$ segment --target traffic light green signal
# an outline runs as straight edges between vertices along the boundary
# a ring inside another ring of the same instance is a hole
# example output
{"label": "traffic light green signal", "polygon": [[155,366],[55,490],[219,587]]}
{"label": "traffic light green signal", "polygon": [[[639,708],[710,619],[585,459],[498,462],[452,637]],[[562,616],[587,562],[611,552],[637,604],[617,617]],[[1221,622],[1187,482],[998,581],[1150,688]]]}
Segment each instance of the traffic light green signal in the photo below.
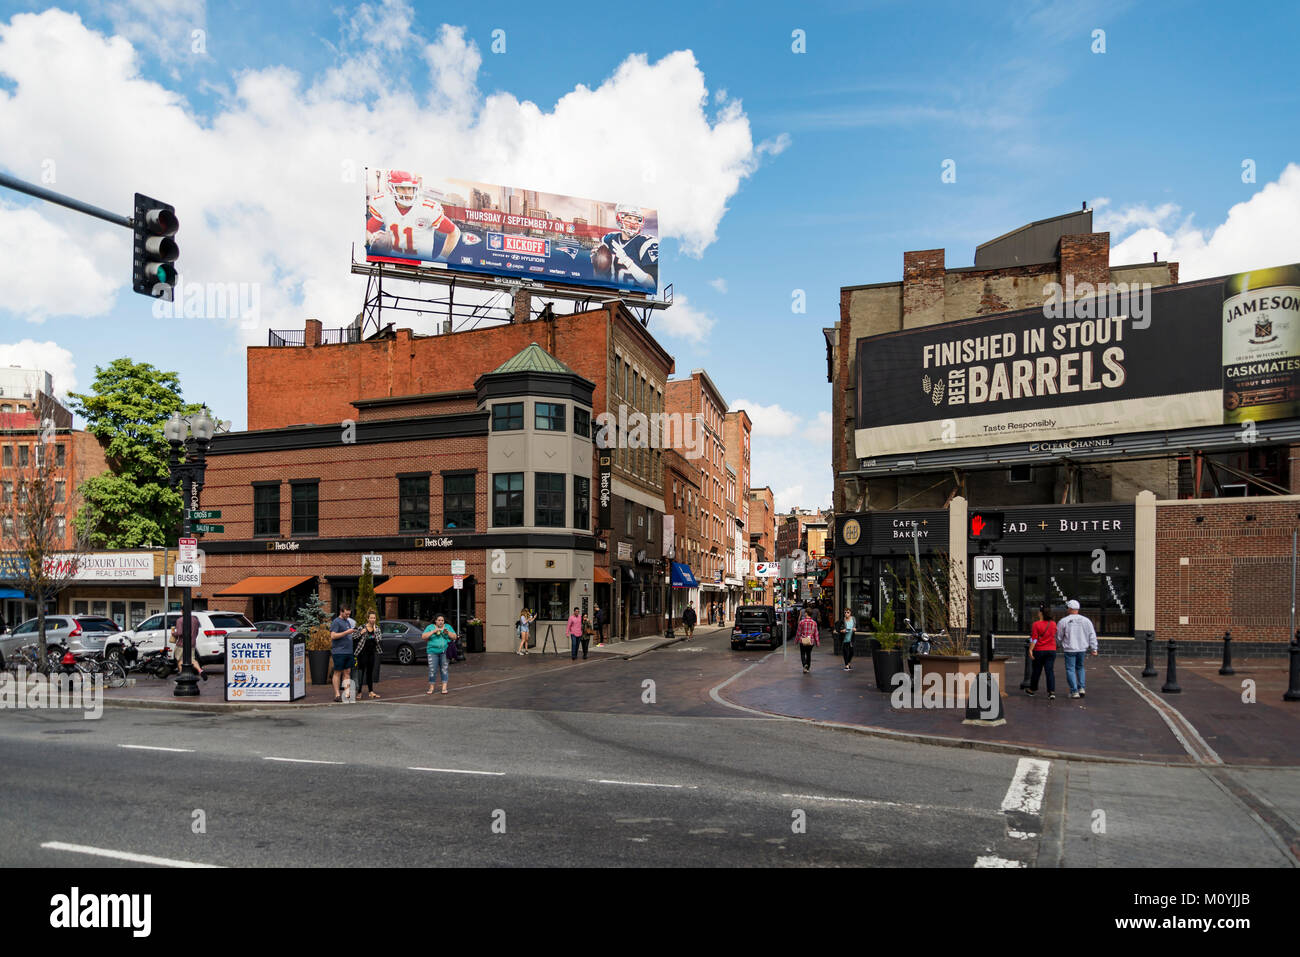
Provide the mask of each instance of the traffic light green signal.
{"label": "traffic light green signal", "polygon": [[177,275],[175,263],[179,256],[179,248],[174,238],[179,225],[173,206],[137,193],[135,197],[135,210],[132,222],[134,238],[133,263],[133,291],[172,302]]}

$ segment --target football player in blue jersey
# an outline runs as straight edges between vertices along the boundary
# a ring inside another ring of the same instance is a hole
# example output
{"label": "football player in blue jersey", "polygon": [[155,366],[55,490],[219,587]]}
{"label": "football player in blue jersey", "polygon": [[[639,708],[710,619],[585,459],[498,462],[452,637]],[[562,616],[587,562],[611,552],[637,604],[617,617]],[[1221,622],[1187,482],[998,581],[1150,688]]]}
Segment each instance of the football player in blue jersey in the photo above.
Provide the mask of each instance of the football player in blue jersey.
{"label": "football player in blue jersey", "polygon": [[[607,274],[601,278],[611,278],[620,283],[633,283],[651,291],[656,290],[658,283],[658,242],[656,238],[640,233],[644,222],[644,214],[641,207],[633,204],[621,203],[616,206],[615,217],[620,231],[607,233],[601,241],[613,257]],[[597,251],[592,251],[593,264],[597,259]]]}

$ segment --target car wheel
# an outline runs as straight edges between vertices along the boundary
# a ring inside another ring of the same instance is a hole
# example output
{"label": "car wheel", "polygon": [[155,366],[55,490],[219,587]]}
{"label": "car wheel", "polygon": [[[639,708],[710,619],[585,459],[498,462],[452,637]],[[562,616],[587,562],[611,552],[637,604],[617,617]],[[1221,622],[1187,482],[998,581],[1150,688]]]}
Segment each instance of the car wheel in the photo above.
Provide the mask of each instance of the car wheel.
{"label": "car wheel", "polygon": [[402,644],[397,650],[397,660],[400,665],[411,665],[414,661],[414,651],[410,645]]}
{"label": "car wheel", "polygon": [[115,662],[120,661],[121,655],[121,646],[112,646],[106,650],[104,655],[105,659]]}
{"label": "car wheel", "polygon": [[745,645],[741,642],[731,641],[731,650],[741,650]]}

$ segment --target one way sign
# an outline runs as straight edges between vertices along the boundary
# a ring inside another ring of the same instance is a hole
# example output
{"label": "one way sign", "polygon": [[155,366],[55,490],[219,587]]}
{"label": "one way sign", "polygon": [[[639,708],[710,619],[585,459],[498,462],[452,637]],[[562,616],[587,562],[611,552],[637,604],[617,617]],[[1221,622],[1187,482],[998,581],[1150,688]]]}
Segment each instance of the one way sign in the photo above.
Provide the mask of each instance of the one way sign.
{"label": "one way sign", "polygon": [[982,555],[974,557],[975,577],[975,586],[976,590],[993,589],[1000,589],[1004,586],[1003,575],[1003,558],[999,555]]}

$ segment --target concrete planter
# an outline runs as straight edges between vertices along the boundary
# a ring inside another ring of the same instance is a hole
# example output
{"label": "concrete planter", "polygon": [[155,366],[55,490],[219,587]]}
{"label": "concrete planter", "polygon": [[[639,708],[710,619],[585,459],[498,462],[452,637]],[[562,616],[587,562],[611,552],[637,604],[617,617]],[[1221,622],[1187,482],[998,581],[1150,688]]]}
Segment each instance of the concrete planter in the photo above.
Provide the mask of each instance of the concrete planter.
{"label": "concrete planter", "polygon": [[[966,690],[980,669],[980,660],[978,655],[965,656],[926,654],[918,656],[923,686],[927,675],[932,673],[940,675],[946,688],[953,687],[956,692],[954,705],[964,707],[966,703]],[[1008,657],[994,657],[989,664],[989,672],[996,676],[1001,696],[1007,696],[1005,667]]]}

